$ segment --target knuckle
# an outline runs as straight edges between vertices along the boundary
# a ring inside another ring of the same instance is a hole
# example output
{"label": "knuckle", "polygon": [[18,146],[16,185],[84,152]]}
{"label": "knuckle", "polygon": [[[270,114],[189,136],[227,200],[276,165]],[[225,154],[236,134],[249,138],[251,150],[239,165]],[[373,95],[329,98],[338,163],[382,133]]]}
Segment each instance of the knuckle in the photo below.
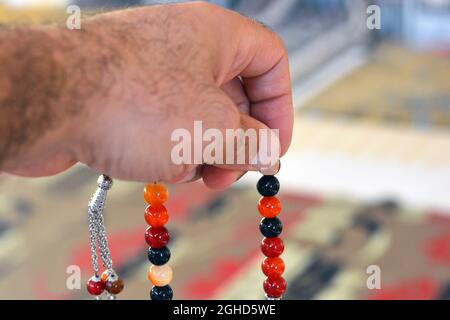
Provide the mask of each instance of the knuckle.
{"label": "knuckle", "polygon": [[213,5],[208,2],[204,1],[193,1],[189,4],[194,8],[210,10],[213,6]]}
{"label": "knuckle", "polygon": [[287,51],[284,40],[283,40],[279,34],[273,31],[269,31],[272,33],[275,43],[279,49],[283,54],[283,55],[287,55]]}
{"label": "knuckle", "polygon": [[239,112],[229,98],[223,95],[217,95],[213,100],[209,101],[208,106],[211,110],[212,114],[211,124],[215,127],[222,129],[235,128],[239,126],[240,118]]}

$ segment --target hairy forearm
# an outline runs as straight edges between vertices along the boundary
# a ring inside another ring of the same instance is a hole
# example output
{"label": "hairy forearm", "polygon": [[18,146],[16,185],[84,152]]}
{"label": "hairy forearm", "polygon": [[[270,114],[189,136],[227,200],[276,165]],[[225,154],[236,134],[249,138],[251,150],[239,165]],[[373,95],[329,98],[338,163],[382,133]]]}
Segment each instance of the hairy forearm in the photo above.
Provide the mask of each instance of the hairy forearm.
{"label": "hairy forearm", "polygon": [[0,170],[6,169],[20,160],[33,156],[33,146],[40,144],[45,153],[45,145],[51,143],[53,138],[72,128],[79,131],[81,126],[75,126],[75,121],[89,106],[103,90],[109,87],[106,82],[115,80],[107,71],[115,63],[110,50],[103,50],[101,35],[87,29],[80,31],[71,31],[61,27],[9,29],[0,32]]}
{"label": "hairy forearm", "polygon": [[[187,93],[191,92],[195,77],[200,77],[210,62],[209,51],[198,51],[202,46],[194,35],[197,28],[195,22],[196,16],[182,15],[185,6],[152,6],[150,7],[113,12],[96,16],[83,21],[81,30],[69,30],[62,26],[56,27],[13,29],[0,31],[0,137],[0,171],[15,172],[14,167],[37,167],[41,165],[33,158],[44,153],[53,153],[46,158],[57,159],[57,150],[74,154],[73,159],[90,164],[98,159],[93,159],[94,145],[90,142],[93,135],[101,135],[102,126],[96,129],[100,114],[110,113],[109,124],[122,123],[125,118],[118,115],[127,107],[126,118],[136,114],[150,115],[160,121],[176,114],[185,101],[177,101],[173,91],[175,82],[178,90],[184,89]],[[18,161],[26,162],[18,165]]]}
{"label": "hairy forearm", "polygon": [[0,32],[0,45],[2,49],[0,53],[0,134],[1,138],[0,147],[0,164],[10,161],[19,153],[47,130],[54,126],[61,110],[58,110],[58,101],[62,98],[60,89],[67,77],[64,70],[55,57],[55,39],[49,35],[48,30],[13,29]]}
{"label": "hairy forearm", "polygon": [[[292,104],[288,60],[282,41],[271,31],[238,14],[204,2],[142,7],[98,15],[82,22],[80,30],[70,31],[63,27],[0,31],[0,171],[27,176],[43,176],[62,172],[77,162],[81,162],[96,170],[121,179],[141,181],[167,180],[176,181],[197,174],[200,166],[174,163],[171,159],[174,144],[171,138],[175,129],[184,128],[192,131],[194,122],[200,119],[205,128],[229,129],[242,128],[271,128],[280,130],[281,150],[285,152],[290,142],[292,130]],[[206,167],[200,171],[208,185],[225,185],[233,180],[228,168]]]}

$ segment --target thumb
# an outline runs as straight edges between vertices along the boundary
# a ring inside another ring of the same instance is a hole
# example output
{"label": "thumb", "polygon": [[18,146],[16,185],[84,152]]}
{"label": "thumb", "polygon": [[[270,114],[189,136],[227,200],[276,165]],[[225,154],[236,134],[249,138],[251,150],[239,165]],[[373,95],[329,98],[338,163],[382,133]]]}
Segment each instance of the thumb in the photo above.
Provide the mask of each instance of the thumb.
{"label": "thumb", "polygon": [[208,187],[215,188],[225,188],[229,186],[241,177],[248,171],[259,170],[263,167],[269,167],[278,161],[280,153],[280,145],[276,131],[269,128],[263,123],[248,115],[240,114],[240,126],[232,130],[228,130],[225,134],[223,155],[224,161],[221,163],[209,163],[203,166],[202,175],[204,182]]}

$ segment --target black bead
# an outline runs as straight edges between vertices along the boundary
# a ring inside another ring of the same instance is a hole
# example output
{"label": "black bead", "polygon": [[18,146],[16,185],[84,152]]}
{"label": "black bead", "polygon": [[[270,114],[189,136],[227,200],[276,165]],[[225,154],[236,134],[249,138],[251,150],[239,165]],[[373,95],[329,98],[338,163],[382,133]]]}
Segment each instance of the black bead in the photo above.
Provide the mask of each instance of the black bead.
{"label": "black bead", "polygon": [[169,249],[165,246],[159,249],[149,247],[148,252],[148,259],[152,264],[157,265],[162,265],[168,262],[171,256],[171,253]]}
{"label": "black bead", "polygon": [[260,178],[257,184],[257,189],[259,193],[263,196],[275,196],[278,192],[280,188],[280,184],[278,180],[275,176],[265,175],[264,176]]}
{"label": "black bead", "polygon": [[152,288],[150,294],[151,299],[154,300],[172,300],[173,296],[173,292],[171,287],[168,285],[162,287],[154,286]]}
{"label": "black bead", "polygon": [[278,218],[274,217],[276,218],[263,218],[260,222],[260,230],[263,235],[268,238],[271,238],[279,236],[281,234],[283,227],[281,222]]}

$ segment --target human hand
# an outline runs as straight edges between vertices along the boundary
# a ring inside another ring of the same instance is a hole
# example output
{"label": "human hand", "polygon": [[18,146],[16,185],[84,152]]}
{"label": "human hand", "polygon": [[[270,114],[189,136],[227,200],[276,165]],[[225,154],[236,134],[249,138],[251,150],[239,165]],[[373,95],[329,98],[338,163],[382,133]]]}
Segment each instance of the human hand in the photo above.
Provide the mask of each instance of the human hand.
{"label": "human hand", "polygon": [[171,151],[175,143],[171,139],[172,132],[179,128],[185,128],[192,132],[194,121],[202,121],[204,129],[266,128],[279,129],[281,155],[287,151],[291,140],[293,121],[291,87],[287,54],[278,36],[256,22],[235,13],[207,3],[188,3],[145,7],[103,14],[84,21],[80,31],[57,30],[49,29],[51,42],[57,44],[52,55],[58,70],[64,75],[55,104],[59,105],[57,120],[38,138],[4,163],[3,170],[15,174],[30,176],[50,175],[63,171],[77,162],[81,162],[98,171],[120,179],[142,181],[164,180],[171,182],[183,182],[202,177],[207,186],[220,188],[228,186],[245,173],[248,167],[205,164],[176,165],[171,160]]}

